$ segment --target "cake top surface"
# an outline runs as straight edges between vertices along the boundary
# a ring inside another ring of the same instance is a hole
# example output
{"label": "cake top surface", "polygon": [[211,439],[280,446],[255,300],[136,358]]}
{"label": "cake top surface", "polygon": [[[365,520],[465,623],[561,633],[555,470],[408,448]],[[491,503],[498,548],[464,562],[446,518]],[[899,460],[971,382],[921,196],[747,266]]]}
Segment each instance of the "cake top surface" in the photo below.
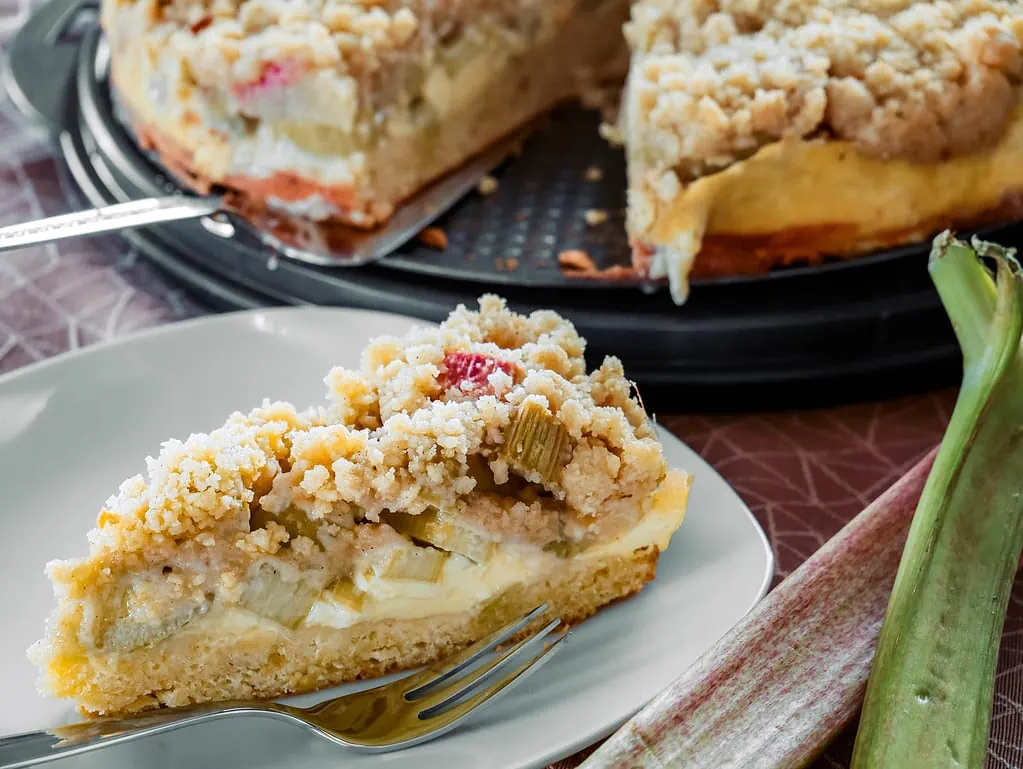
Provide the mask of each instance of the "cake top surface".
{"label": "cake top surface", "polygon": [[1000,136],[1018,101],[1023,31],[1023,5],[1005,0],[700,0],[638,0],[625,33],[634,54],[625,138],[642,167],[675,170],[683,181],[727,166],[776,140],[824,135],[851,142],[867,154],[928,162],[986,147]]}
{"label": "cake top surface", "polygon": [[[303,75],[324,71],[339,79],[350,78],[366,88],[377,88],[392,75],[412,85],[417,70],[434,65],[442,51],[456,57],[463,49],[496,44],[497,39],[525,50],[551,11],[565,7],[566,0],[317,0],[105,0],[101,19],[105,27],[119,31],[122,38],[148,37],[152,46],[177,51],[200,86],[217,89],[226,85],[253,90],[279,85],[293,85]],[[254,97],[256,93],[239,93],[242,98]]]}
{"label": "cake top surface", "polygon": [[[466,499],[475,494],[471,515],[487,515],[489,528],[526,538],[550,522],[551,505],[571,508],[579,527],[599,525],[620,515],[631,519],[666,475],[665,460],[650,423],[617,359],[610,358],[588,375],[583,355],[585,343],[570,323],[551,311],[514,314],[498,296],[483,296],[478,311],[459,306],[441,326],[418,328],[401,337],[380,337],[367,345],[358,370],[334,369],[327,375],[328,403],[299,412],[292,404],[267,402],[248,413],[236,413],[214,431],[165,442],[157,456],[146,459],[146,474],[132,477],[106,503],[90,536],[93,555],[167,550],[186,540],[211,547],[220,542],[254,553],[276,553],[290,535],[277,523],[250,530],[250,514],[256,505],[275,516],[296,508],[312,523],[325,525],[328,535],[352,527],[352,519],[374,522],[389,511],[416,515],[436,509],[466,512]],[[517,415],[527,404],[562,426],[571,449],[561,454],[562,463],[554,477],[509,466],[500,451]],[[495,484],[504,484],[515,474],[542,487],[549,500],[491,498],[489,509],[469,463],[483,459]],[[314,543],[299,535],[289,549],[308,557]]]}

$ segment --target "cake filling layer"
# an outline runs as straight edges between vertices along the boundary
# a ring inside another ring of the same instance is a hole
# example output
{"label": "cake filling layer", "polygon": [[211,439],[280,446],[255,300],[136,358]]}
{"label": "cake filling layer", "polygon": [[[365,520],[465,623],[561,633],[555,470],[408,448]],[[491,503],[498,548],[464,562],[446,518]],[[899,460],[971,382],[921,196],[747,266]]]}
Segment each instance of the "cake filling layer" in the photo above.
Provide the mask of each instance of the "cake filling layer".
{"label": "cake filling layer", "polygon": [[776,263],[873,249],[919,240],[951,224],[982,224],[990,214],[1005,216],[1009,205],[1019,214],[1023,175],[1023,109],[1017,108],[1004,135],[994,146],[938,162],[919,162],[902,158],[883,159],[866,155],[850,142],[820,139],[783,141],[763,147],[751,157],[679,188],[669,181],[664,191],[652,182],[650,198],[654,202],[651,222],[638,246],[648,252],[643,264],[651,278],[669,277],[676,300],[684,300],[688,290],[686,279],[706,244],[711,255],[728,243],[747,252],[748,267],[756,269],[756,257]]}

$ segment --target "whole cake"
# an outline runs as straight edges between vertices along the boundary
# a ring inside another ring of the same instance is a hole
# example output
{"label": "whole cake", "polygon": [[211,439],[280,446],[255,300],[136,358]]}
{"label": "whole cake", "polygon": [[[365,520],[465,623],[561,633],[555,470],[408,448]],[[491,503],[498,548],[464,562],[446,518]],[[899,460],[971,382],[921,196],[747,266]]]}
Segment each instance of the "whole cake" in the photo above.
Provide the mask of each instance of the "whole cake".
{"label": "whole cake", "polygon": [[246,414],[236,413],[214,432],[166,442],[143,474],[126,480],[99,512],[87,557],[48,564],[58,601],[43,638],[30,649],[45,693],[72,699],[88,714],[116,714],[223,699],[269,697],[304,692],[436,661],[545,602],[551,614],[571,624],[652,581],[657,560],[684,518],[691,477],[668,466],[652,426],[615,358],[587,374],[582,340],[571,325],[552,312],[514,315],[498,297],[486,296],[478,312],[459,308],[440,326],[375,340],[366,348],[360,370],[335,369],[327,375],[328,404],[299,412],[287,403],[267,403]]}

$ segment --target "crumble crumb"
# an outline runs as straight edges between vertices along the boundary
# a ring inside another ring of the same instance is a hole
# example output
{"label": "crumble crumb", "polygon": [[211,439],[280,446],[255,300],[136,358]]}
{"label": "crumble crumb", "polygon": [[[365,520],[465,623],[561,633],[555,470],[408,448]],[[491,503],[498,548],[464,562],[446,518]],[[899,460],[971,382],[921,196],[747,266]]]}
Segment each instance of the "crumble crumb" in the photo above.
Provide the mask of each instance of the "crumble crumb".
{"label": "crumble crumb", "polygon": [[589,209],[584,212],[584,218],[588,226],[597,226],[608,221],[609,215],[606,210],[598,209]]}
{"label": "crumble crumb", "polygon": [[558,254],[558,265],[564,270],[583,272],[597,272],[597,266],[586,251],[576,249],[564,250]]}
{"label": "crumble crumb", "polygon": [[480,181],[477,186],[477,190],[480,195],[487,196],[491,195],[497,191],[499,184],[496,178],[487,174]]}
{"label": "crumble crumb", "polygon": [[439,250],[443,250],[447,248],[448,244],[448,238],[445,231],[439,227],[432,226],[424,229],[419,233],[418,238],[420,242],[429,247]]}
{"label": "crumble crumb", "polygon": [[621,128],[616,124],[606,122],[602,122],[598,128],[599,135],[606,141],[613,146],[618,147],[622,146],[626,143],[625,134]]}
{"label": "crumble crumb", "polygon": [[587,182],[600,182],[603,178],[603,170],[597,166],[591,166],[586,169],[584,177]]}

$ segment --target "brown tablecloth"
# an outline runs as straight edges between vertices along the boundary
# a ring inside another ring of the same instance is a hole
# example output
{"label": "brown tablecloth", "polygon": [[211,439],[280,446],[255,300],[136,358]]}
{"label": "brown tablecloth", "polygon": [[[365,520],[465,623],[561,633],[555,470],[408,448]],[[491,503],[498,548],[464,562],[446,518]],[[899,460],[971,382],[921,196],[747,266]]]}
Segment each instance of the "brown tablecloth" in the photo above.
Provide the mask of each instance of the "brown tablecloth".
{"label": "brown tablecloth", "polygon": [[[939,440],[952,405],[952,392],[938,392],[887,402],[800,413],[727,416],[658,415],[661,422],[695,448],[726,477],[753,509],[773,544],[779,579],[792,570]],[[207,311],[153,269],[123,241],[116,238],[99,238],[0,254],[0,373],[67,351],[147,327],[201,314]],[[26,129],[5,97],[0,97],[0,225],[67,211],[82,204],[67,174],[54,164],[46,138]],[[1023,769],[1023,582],[1018,581],[1003,639],[989,767]],[[26,0],[0,0],[0,45],[26,14]],[[826,753],[816,766],[846,768],[852,743],[849,735]],[[555,764],[560,769],[577,766],[582,755]]]}

